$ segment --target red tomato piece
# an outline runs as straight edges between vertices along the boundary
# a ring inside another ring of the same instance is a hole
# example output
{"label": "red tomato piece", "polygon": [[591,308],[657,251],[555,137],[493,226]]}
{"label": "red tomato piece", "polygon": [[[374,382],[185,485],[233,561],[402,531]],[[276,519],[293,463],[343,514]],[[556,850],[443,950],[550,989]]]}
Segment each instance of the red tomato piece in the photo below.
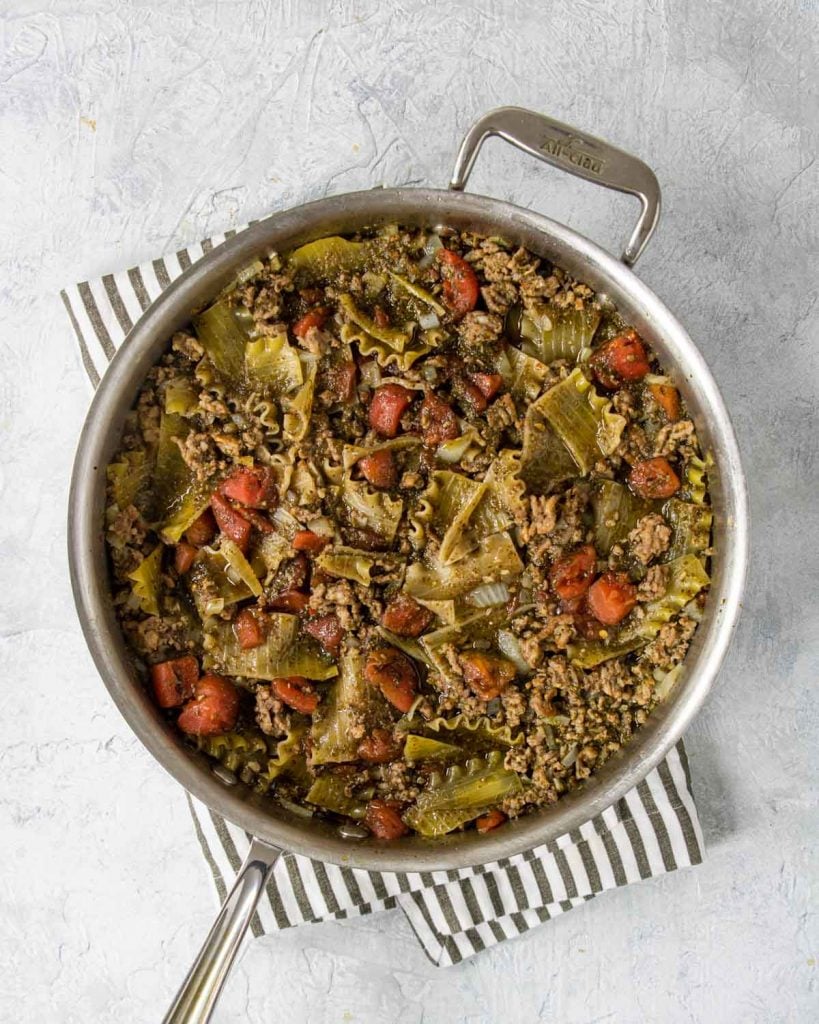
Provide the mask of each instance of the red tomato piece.
{"label": "red tomato piece", "polygon": [[365,679],[371,684],[380,688],[385,698],[403,713],[407,713],[415,700],[417,681],[416,673],[411,661],[401,652],[389,646],[372,651],[367,660],[364,670]]}
{"label": "red tomato piece", "polygon": [[221,495],[221,494],[217,492],[212,495],[211,505],[217,523],[221,532],[238,546],[240,550],[245,551],[249,542],[252,526],[249,520],[239,512]]}
{"label": "red tomato piece", "polygon": [[324,307],[318,307],[309,311],[296,321],[292,329],[296,338],[301,339],[305,337],[311,328],[321,328],[327,320],[330,311]]}
{"label": "red tomato piece", "polygon": [[177,720],[178,727],[188,735],[205,736],[218,735],[231,731],[236,725],[239,709],[239,694],[234,684],[218,674],[208,674],[201,677],[195,685],[194,696],[184,707]]}
{"label": "red tomato piece", "polygon": [[425,397],[420,409],[420,420],[424,444],[433,447],[460,436],[460,428],[456,414],[450,405],[440,397],[431,392]]}
{"label": "red tomato piece", "polygon": [[281,592],[270,599],[269,604],[273,610],[282,611],[297,614],[303,611],[309,603],[309,595],[296,589],[290,589]]}
{"label": "red tomato piece", "polygon": [[588,589],[593,579],[597,556],[593,545],[585,545],[576,551],[556,561],[550,568],[549,575],[553,588],[562,601],[567,602],[582,596]]}
{"label": "red tomato piece", "polygon": [[194,694],[194,689],[199,676],[199,668],[196,658],[192,656],[185,656],[168,660],[152,665],[150,669],[151,684],[157,704],[164,708],[180,706]]}
{"label": "red tomato piece", "polygon": [[262,624],[250,608],[244,608],[238,614],[233,623],[233,629],[240,647],[244,650],[251,649],[261,646],[264,642],[265,636]]}
{"label": "red tomato piece", "polygon": [[639,380],[651,370],[645,348],[636,332],[632,330],[603,344],[592,354],[589,363],[598,381],[608,389],[617,389],[624,383]]}
{"label": "red tomato piece", "polygon": [[304,630],[317,641],[327,653],[336,656],[339,651],[345,632],[336,613],[329,614],[312,619],[305,623]]}
{"label": "red tomato piece", "polygon": [[174,556],[174,567],[181,576],[188,572],[199,551],[194,545],[181,540],[175,547]]}
{"label": "red tomato piece", "polygon": [[369,802],[366,809],[364,820],[365,824],[376,838],[388,840],[394,840],[407,834],[410,830],[404,823],[396,806],[381,799],[374,799]]}
{"label": "red tomato piece", "polygon": [[237,467],[219,486],[218,491],[228,499],[253,508],[268,508],[278,503],[278,494],[275,477],[272,471],[266,467]]}
{"label": "red tomato piece", "polygon": [[334,364],[329,368],[327,376],[328,387],[338,402],[347,403],[352,401],[356,396],[356,387],[358,370],[355,362],[345,361]]}
{"label": "red tomato piece", "polygon": [[385,309],[381,305],[376,305],[373,312],[375,323],[381,327],[390,327],[390,319]]}
{"label": "red tomato piece", "polygon": [[319,703],[319,696],[311,690],[311,684],[304,677],[286,677],[273,680],[271,686],[277,697],[284,703],[298,712],[309,715],[314,713]]}
{"label": "red tomato piece", "polygon": [[662,409],[669,422],[675,422],[680,419],[681,410],[681,406],[679,393],[676,388],[671,385],[659,384],[653,384],[649,386],[650,392],[657,403]]}
{"label": "red tomato piece", "polygon": [[384,611],[381,621],[383,627],[400,636],[416,638],[427,629],[434,619],[434,614],[407,595],[398,595],[391,599]]}
{"label": "red tomato piece", "polygon": [[479,833],[484,834],[498,827],[507,820],[507,816],[499,809],[493,809],[486,814],[480,817],[476,821],[476,828]]}
{"label": "red tomato piece", "polygon": [[477,277],[471,266],[459,255],[449,249],[439,249],[438,258],[446,269],[443,284],[443,299],[455,319],[459,319],[474,308],[479,296],[479,285]]}
{"label": "red tomato piece", "polygon": [[295,551],[313,553],[320,553],[329,542],[328,538],[320,536],[310,530],[306,529],[297,531],[294,536],[292,544]]}
{"label": "red tomato piece", "polygon": [[412,401],[412,396],[411,392],[397,384],[388,383],[380,386],[375,390],[370,404],[368,417],[370,427],[382,436],[393,439],[399,432],[401,418]]}
{"label": "red tomato piece", "polygon": [[398,469],[392,452],[388,449],[382,449],[361,459],[357,464],[366,480],[373,486],[382,489],[394,488],[398,482]]}
{"label": "red tomato piece", "polygon": [[401,748],[389,730],[376,728],[369,736],[364,737],[358,745],[357,750],[357,755],[360,759],[370,763],[387,763],[396,759],[400,756]]}
{"label": "red tomato piece", "polygon": [[462,380],[457,383],[453,390],[461,401],[461,405],[465,402],[471,407],[474,412],[479,413],[483,412],[487,408],[488,402],[479,387],[471,382],[466,380]]}
{"label": "red tomato piece", "polygon": [[464,680],[480,698],[487,701],[499,696],[510,682],[515,678],[517,671],[514,663],[502,657],[475,651],[461,654],[459,659],[464,675]]}
{"label": "red tomato piece", "polygon": [[669,498],[679,490],[681,483],[679,478],[667,459],[660,456],[635,463],[628,476],[628,483],[632,491],[646,500],[664,499]]}
{"label": "red tomato piece", "polygon": [[606,625],[615,625],[624,619],[635,606],[637,598],[637,590],[624,573],[605,572],[590,587],[587,598],[588,610],[598,621]]}
{"label": "red tomato piece", "polygon": [[195,546],[200,547],[209,544],[215,536],[217,531],[217,525],[212,510],[208,507],[191,525],[187,530],[185,534],[188,541]]}
{"label": "red tomato piece", "polygon": [[485,399],[489,402],[500,391],[503,385],[503,378],[500,374],[496,374],[479,372],[471,372],[469,377],[473,384],[478,388]]}

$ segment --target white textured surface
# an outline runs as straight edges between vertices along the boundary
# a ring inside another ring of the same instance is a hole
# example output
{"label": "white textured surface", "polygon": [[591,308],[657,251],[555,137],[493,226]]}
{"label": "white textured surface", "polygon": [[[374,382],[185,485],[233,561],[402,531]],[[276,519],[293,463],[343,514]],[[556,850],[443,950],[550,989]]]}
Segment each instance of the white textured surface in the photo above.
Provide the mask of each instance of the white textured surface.
{"label": "white textured surface", "polygon": [[[0,1017],[5,1023],[157,1021],[212,918],[211,896],[180,791],[138,746],[112,706],[82,645],[67,582],[63,519],[70,463],[89,394],[56,293],[62,284],[129,264],[279,206],[380,183],[444,183],[460,136],[474,116],[499,103],[529,104],[641,153],[654,166],[664,190],[665,215],[639,271],[679,315],[708,357],[733,413],[751,480],[755,543],[746,615],[718,687],[687,739],[709,855],[704,867],[614,893],[454,970],[432,969],[399,914],[302,929],[248,945],[215,1017],[218,1021],[371,1022],[784,1022],[817,1020],[817,930],[810,882],[816,875],[817,478],[817,163],[817,0],[671,3],[502,2],[269,2],[5,0],[0,18],[0,524],[0,667],[3,738],[0,750]],[[480,162],[472,187],[550,212],[610,246],[619,245],[634,214],[632,203],[561,176],[491,142]]]}

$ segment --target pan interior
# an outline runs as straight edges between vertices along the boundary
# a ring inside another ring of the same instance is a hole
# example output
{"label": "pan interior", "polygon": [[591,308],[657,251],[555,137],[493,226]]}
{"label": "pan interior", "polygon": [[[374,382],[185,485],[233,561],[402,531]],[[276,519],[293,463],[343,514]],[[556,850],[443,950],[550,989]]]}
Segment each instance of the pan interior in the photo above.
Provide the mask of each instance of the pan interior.
{"label": "pan interior", "polygon": [[[744,480],[733,431],[717,388],[702,357],[678,321],[632,271],[591,242],[560,224],[508,203],[469,194],[419,189],[385,189],[334,197],[283,212],[258,223],[216,249],[178,278],[146,312],[112,361],[95,396],[79,441],[69,503],[69,554],[73,589],[82,627],[99,672],[123,715],[150,752],[187,790],[229,820],[271,844],[327,861],[376,870],[442,870],[489,862],[552,840],[605,809],[641,780],[681,736],[711,686],[728,645],[738,613],[746,563],[747,515]],[[273,250],[282,252],[325,235],[350,232],[386,223],[433,227],[443,225],[506,238],[558,264],[611,301],[653,347],[682,390],[704,448],[715,462],[710,481],[715,516],[712,585],[704,616],[686,660],[680,683],[631,741],[586,782],[551,807],[526,816],[484,836],[472,831],[432,841],[413,836],[395,843],[342,839],[332,824],[296,815],[241,785],[228,786],[214,774],[205,758],[190,751],[160,716],[137,679],[109,599],[107,566],[102,526],[105,495],[105,469],[118,444],[124,419],[147,373],[173,332],[185,324],[252,260]]]}

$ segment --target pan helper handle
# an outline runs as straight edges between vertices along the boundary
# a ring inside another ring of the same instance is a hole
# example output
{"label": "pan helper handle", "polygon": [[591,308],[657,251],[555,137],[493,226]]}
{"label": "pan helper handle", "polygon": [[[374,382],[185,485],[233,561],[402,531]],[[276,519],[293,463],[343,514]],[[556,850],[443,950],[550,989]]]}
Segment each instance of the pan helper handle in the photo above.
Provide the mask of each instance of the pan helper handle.
{"label": "pan helper handle", "polygon": [[647,244],[659,219],[661,200],[659,184],[652,170],[638,158],[600,139],[541,114],[518,107],[501,107],[488,112],[472,126],[461,144],[449,188],[459,191],[464,189],[481,145],[489,136],[496,136],[545,162],[599,185],[636,196],[642,204],[641,214],[621,258],[630,267],[636,262]]}
{"label": "pan helper handle", "polygon": [[210,1018],[223,986],[271,873],[282,851],[254,838],[245,860],[210,932],[162,1024],[205,1024]]}

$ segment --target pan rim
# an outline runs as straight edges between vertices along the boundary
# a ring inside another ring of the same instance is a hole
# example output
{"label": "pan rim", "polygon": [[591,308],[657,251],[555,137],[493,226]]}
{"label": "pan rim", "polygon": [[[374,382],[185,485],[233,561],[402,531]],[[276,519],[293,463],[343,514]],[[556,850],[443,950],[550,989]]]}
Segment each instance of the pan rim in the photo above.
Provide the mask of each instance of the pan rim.
{"label": "pan rim", "polygon": [[[574,829],[615,802],[646,776],[677,742],[704,701],[725,655],[739,615],[747,562],[749,529],[746,486],[736,439],[719,390],[699,350],[667,307],[631,270],[588,239],[556,221],[502,200],[438,189],[402,188],[346,193],[293,208],[256,223],[219,246],[174,281],[146,311],[120,347],[103,377],[88,411],[79,440],[69,492],[68,542],[71,585],[83,633],[96,667],[114,701],[135,734],[165,770],[192,795],[225,818],[268,843],[298,854],[348,866],[380,871],[443,871],[488,863],[529,850]],[[649,331],[658,332],[686,357],[672,362],[702,397],[712,438],[720,443],[716,467],[728,498],[730,520],[721,540],[726,569],[711,619],[700,624],[696,671],[687,673],[674,697],[673,712],[653,724],[657,710],[615,758],[599,774],[548,809],[527,815],[497,831],[473,839],[471,832],[439,841],[415,837],[387,845],[372,839],[354,842],[313,828],[293,815],[281,817],[238,795],[197,764],[169,734],[167,727],[135,693],[138,686],[111,645],[110,617],[106,615],[107,580],[99,579],[100,551],[104,547],[99,500],[99,477],[104,473],[113,425],[131,404],[133,380],[155,361],[155,351],[170,337],[160,325],[194,307],[191,298],[203,281],[229,276],[278,236],[306,240],[333,232],[322,226],[341,221],[368,224],[383,218],[389,209],[432,224],[453,221],[452,209],[474,221],[503,221],[506,234],[533,231],[552,247],[562,248],[589,271],[586,277],[603,279],[640,309]]]}

